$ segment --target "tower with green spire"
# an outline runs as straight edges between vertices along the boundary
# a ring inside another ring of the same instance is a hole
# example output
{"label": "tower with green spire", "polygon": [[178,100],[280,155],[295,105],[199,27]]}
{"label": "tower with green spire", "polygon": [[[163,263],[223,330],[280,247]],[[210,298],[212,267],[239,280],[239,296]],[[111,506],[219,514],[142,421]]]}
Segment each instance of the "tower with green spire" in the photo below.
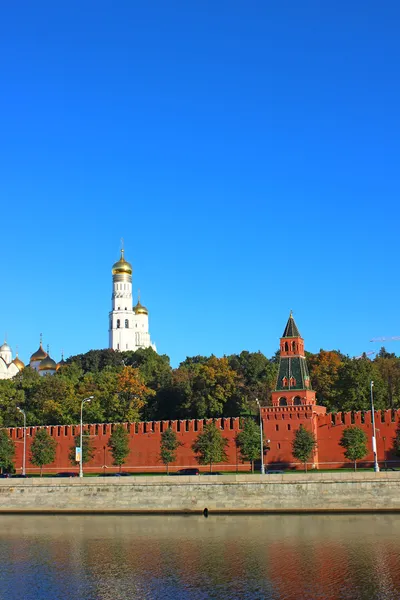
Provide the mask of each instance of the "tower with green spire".
{"label": "tower with green spire", "polygon": [[304,341],[301,335],[291,312],[282,336],[280,342],[280,356],[279,371],[275,389],[272,393],[272,403],[274,407],[281,406],[308,406],[316,404],[315,392],[311,388],[310,378],[304,351]]}

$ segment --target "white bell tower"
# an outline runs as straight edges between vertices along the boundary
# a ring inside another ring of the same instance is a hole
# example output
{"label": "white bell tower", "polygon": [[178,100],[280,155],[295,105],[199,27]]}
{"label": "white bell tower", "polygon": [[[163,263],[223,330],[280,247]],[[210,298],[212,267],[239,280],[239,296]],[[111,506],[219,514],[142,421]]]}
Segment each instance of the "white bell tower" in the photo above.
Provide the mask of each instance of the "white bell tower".
{"label": "white bell tower", "polygon": [[151,342],[148,327],[148,310],[138,302],[133,308],[132,287],[132,274],[133,270],[131,264],[124,259],[124,250],[122,247],[120,259],[112,267],[113,288],[112,295],[112,309],[109,315],[109,347],[118,351],[136,350],[140,348],[152,347],[156,351],[155,345]]}

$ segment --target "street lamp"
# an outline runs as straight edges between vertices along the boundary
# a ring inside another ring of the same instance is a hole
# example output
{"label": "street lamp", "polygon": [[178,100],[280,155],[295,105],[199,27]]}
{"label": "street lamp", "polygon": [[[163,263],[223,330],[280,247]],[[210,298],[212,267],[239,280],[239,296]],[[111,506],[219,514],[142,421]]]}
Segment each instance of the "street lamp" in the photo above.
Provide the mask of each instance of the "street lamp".
{"label": "street lamp", "polygon": [[25,476],[26,474],[26,415],[25,411],[20,408],[21,407],[16,407],[19,412],[23,414],[24,424],[23,445],[23,454],[22,471],[22,475]]}
{"label": "street lamp", "polygon": [[82,432],[83,426],[83,406],[85,402],[90,402],[93,398],[93,396],[90,396],[90,397],[83,399],[81,403],[80,420],[80,464],[79,477],[83,478],[83,446],[82,448],[83,442],[83,430]]}
{"label": "street lamp", "polygon": [[375,423],[374,405],[373,400],[373,389],[374,383],[371,379],[370,386],[371,407],[372,421],[373,434],[372,437],[372,446],[374,457],[374,470],[375,472],[379,472],[379,466],[377,458],[376,436]]}
{"label": "street lamp", "polygon": [[256,402],[259,408],[260,420],[260,436],[261,456],[261,474],[263,475],[265,474],[264,461],[264,454],[263,433],[263,427],[262,423],[261,406],[259,401],[256,397]]}

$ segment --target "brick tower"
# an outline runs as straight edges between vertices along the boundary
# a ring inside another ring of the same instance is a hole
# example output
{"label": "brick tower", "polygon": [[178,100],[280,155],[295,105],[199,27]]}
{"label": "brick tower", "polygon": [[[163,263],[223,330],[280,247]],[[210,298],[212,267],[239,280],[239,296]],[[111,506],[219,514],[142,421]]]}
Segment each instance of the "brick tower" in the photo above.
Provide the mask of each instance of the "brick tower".
{"label": "brick tower", "polygon": [[272,394],[272,404],[274,407],[283,406],[314,406],[316,402],[315,392],[311,388],[310,378],[304,351],[304,341],[301,336],[291,312],[280,342],[280,356],[279,371],[275,390]]}
{"label": "brick tower", "polygon": [[[301,425],[313,432],[318,442],[318,416],[326,414],[326,408],[316,405],[316,394],[311,388],[311,383],[304,351],[304,343],[293,317],[291,312],[280,342],[280,354],[279,371],[275,389],[272,393],[272,406],[262,407],[261,411],[265,436],[269,443],[268,462],[282,465],[290,462],[292,443],[296,431]],[[311,460],[313,468],[318,468],[318,444],[313,453]]]}

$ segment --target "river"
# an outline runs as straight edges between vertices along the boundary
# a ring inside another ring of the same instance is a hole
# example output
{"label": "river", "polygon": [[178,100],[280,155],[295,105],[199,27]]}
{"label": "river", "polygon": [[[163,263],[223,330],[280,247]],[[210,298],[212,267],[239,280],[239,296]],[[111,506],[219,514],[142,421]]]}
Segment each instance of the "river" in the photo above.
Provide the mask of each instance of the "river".
{"label": "river", "polygon": [[145,599],[154,600],[247,599],[400,600],[400,515],[296,515],[174,516],[20,516],[2,515],[0,519],[0,599],[93,600]]}

